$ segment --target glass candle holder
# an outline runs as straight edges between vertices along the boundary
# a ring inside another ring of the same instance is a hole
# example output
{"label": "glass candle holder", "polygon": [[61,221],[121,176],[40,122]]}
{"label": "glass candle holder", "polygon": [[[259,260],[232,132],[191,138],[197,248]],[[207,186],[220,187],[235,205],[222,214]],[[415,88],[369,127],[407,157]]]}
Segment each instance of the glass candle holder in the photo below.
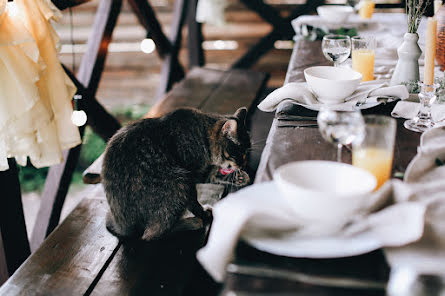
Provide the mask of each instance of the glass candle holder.
{"label": "glass candle holder", "polygon": [[432,118],[431,112],[431,108],[437,98],[436,93],[436,89],[438,88],[438,84],[429,84],[419,83],[420,88],[419,99],[421,106],[419,111],[417,115],[412,119],[405,121],[404,126],[408,129],[417,132],[424,132],[430,128],[434,127],[434,122]]}

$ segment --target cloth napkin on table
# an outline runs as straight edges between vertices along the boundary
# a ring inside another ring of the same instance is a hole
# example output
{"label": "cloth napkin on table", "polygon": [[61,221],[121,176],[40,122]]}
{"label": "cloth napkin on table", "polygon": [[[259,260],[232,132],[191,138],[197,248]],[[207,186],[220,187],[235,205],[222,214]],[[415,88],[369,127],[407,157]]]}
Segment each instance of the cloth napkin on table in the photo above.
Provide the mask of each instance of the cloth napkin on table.
{"label": "cloth napkin on table", "polygon": [[[408,98],[409,94],[405,86],[401,85],[393,86],[389,87],[387,83],[379,81],[362,82],[355,92],[350,97],[346,98],[344,103],[329,105],[336,109],[348,111],[353,110],[358,102],[365,103],[370,103],[377,102],[378,97],[389,97],[398,98],[403,100]],[[306,82],[292,82],[286,84],[282,87],[275,90],[266,97],[258,106],[259,109],[265,112],[271,112],[277,109],[279,104],[284,101],[288,101],[298,105],[309,106],[318,106],[325,105],[317,100],[315,96],[310,90]]]}
{"label": "cloth napkin on table", "polygon": [[[396,118],[402,118],[411,119],[415,117],[418,113],[421,107],[419,102],[407,101],[401,101],[397,103],[392,112],[391,115]],[[439,122],[440,121],[445,120],[445,104],[433,104],[431,109],[432,117],[435,122]]]}

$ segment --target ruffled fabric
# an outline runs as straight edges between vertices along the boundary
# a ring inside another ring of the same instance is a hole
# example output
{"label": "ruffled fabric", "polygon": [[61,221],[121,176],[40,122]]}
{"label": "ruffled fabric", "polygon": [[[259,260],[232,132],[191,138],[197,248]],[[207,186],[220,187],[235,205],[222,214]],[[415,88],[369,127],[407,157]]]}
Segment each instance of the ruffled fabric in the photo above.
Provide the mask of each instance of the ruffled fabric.
{"label": "ruffled fabric", "polygon": [[15,157],[19,165],[26,165],[28,156],[33,165],[38,168],[53,165],[63,161],[62,151],[73,147],[81,143],[78,128],[71,122],[70,118],[73,111],[71,100],[76,91],[75,87],[64,71],[58,59],[57,47],[59,39],[49,20],[58,20],[61,16],[60,11],[54,6],[50,0],[16,0],[7,4],[7,0],[0,0],[0,170],[8,170],[7,158]]}

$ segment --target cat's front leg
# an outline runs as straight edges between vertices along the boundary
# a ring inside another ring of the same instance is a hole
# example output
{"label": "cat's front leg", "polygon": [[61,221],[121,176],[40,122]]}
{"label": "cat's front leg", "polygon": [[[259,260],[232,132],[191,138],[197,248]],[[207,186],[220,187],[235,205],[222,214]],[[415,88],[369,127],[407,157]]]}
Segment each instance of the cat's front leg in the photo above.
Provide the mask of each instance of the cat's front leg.
{"label": "cat's front leg", "polygon": [[211,209],[204,210],[204,209],[197,199],[197,193],[196,186],[193,190],[192,188],[192,194],[190,194],[190,199],[188,205],[188,209],[196,216],[200,218],[205,222],[211,222],[213,218],[213,217]]}

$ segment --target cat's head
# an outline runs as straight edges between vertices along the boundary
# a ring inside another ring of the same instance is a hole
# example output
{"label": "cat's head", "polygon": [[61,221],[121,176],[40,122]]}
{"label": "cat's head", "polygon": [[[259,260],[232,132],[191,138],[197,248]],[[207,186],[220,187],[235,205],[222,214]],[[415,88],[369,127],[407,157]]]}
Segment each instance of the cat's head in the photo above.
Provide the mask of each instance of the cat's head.
{"label": "cat's head", "polygon": [[228,116],[218,122],[215,128],[213,137],[215,142],[212,151],[213,164],[225,168],[241,169],[247,165],[247,153],[251,146],[250,139],[246,125],[247,108],[239,108],[233,116]]}

